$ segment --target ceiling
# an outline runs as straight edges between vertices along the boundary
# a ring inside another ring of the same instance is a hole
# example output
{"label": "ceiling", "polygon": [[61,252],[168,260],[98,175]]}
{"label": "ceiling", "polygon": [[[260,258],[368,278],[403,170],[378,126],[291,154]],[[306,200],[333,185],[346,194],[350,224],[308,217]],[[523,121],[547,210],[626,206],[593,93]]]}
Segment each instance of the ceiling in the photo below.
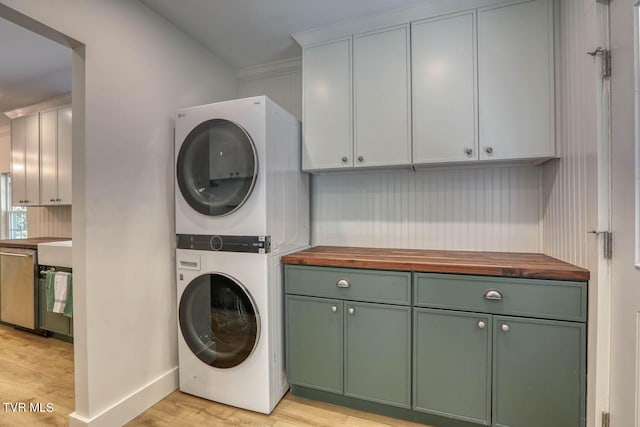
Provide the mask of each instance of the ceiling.
{"label": "ceiling", "polygon": [[170,0],[140,0],[145,4],[172,23],[195,40],[206,47],[225,62],[236,69],[299,56],[302,50],[289,35],[291,34],[358,18],[363,16],[379,14],[391,10],[409,7],[430,2],[434,0],[186,0],[182,1]]}
{"label": "ceiling", "polygon": [[0,18],[0,84],[0,127],[10,124],[10,120],[2,113],[14,109],[31,105],[39,102],[71,91],[71,65],[72,57],[70,49],[5,20]]}
{"label": "ceiling", "polygon": [[[301,50],[290,34],[389,11],[423,4],[434,0],[216,0],[140,0],[149,7],[235,69],[301,56]],[[71,50],[1,18],[0,19],[0,113],[27,106],[71,91]],[[8,118],[0,114],[0,127],[10,124]]]}

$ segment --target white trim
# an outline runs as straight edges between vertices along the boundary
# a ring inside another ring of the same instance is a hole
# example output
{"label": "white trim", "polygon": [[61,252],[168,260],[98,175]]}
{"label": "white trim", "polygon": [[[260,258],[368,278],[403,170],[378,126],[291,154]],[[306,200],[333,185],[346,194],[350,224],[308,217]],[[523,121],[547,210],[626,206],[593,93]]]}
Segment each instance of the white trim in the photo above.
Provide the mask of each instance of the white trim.
{"label": "white trim", "polygon": [[237,71],[236,76],[239,82],[249,81],[298,72],[302,70],[302,57],[297,57],[295,58],[281,60],[244,68]]}
{"label": "white trim", "polygon": [[636,1],[634,7],[634,48],[635,96],[635,217],[636,221],[635,240],[635,267],[640,269],[640,121],[638,117],[640,113],[640,7],[640,1]]}
{"label": "white trim", "polygon": [[122,399],[93,417],[86,417],[74,412],[69,415],[69,427],[108,427],[125,424],[177,389],[179,382],[178,368],[176,367],[151,382]]}

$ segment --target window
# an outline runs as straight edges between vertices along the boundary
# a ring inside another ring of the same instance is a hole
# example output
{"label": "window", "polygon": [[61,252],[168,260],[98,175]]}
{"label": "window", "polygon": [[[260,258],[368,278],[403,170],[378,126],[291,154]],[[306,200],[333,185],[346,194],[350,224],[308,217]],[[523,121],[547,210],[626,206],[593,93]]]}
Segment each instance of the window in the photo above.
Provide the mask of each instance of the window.
{"label": "window", "polygon": [[4,237],[8,239],[16,239],[27,238],[27,207],[13,206],[11,198],[11,176],[7,173],[0,174],[0,181],[1,195],[0,200],[2,207],[2,227]]}

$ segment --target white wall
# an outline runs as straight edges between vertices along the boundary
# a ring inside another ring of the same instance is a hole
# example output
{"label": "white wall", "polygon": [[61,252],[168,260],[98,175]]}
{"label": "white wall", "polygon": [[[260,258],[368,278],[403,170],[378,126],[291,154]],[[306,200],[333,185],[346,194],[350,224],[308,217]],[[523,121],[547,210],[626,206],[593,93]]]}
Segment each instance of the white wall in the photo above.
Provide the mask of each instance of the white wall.
{"label": "white wall", "polygon": [[[532,166],[466,168],[429,168],[413,172],[406,170],[373,171],[352,173],[331,173],[311,176],[311,213],[312,245],[337,245],[443,249],[540,252],[539,218],[540,196],[539,191],[540,169]],[[239,93],[243,96],[266,94],[298,117],[301,117],[302,92],[300,60],[267,64],[242,70],[238,75]]]}
{"label": "white wall", "polygon": [[[73,99],[74,107],[74,177],[73,210],[75,330],[76,410],[70,421],[71,425],[121,425],[175,388],[177,384],[177,340],[174,256],[173,147],[172,117],[175,109],[235,97],[237,90],[234,72],[210,53],[137,1],[127,0],[88,2],[77,0],[46,2],[35,0],[2,0],[5,4],[83,43],[86,49],[75,49]],[[78,83],[84,79],[84,99]]]}
{"label": "white wall", "polygon": [[11,126],[2,126],[0,129],[0,173],[9,173],[10,171],[11,140]]}

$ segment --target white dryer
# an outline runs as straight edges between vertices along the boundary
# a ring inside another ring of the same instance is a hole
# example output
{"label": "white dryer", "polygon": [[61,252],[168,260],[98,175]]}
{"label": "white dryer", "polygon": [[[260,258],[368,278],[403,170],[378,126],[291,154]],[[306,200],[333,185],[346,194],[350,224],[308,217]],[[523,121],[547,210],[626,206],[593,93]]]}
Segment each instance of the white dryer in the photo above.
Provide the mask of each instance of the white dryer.
{"label": "white dryer", "polygon": [[[309,244],[309,187],[307,174],[301,172],[301,124],[296,118],[265,96],[260,96],[211,104],[178,110],[175,121],[176,197],[176,233],[179,239],[190,239],[196,235],[267,236],[275,253],[305,246]],[[215,247],[221,247],[217,239],[210,243]],[[227,245],[233,244],[223,238]]]}
{"label": "white dryer", "polygon": [[195,395],[225,404],[269,414],[288,389],[288,384],[284,373],[283,312],[283,296],[280,256],[265,254],[205,251],[177,249],[177,284],[179,331],[179,372],[180,390]]}

